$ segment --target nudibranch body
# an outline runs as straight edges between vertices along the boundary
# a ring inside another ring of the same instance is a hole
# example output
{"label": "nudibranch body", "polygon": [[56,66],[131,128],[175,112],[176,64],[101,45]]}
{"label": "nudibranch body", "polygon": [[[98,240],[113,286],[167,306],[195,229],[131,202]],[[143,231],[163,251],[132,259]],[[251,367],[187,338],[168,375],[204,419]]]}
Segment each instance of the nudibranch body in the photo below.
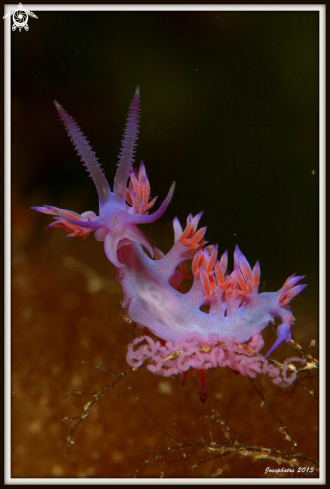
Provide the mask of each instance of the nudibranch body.
{"label": "nudibranch body", "polygon": [[[282,372],[266,359],[280,344],[291,340],[291,329],[295,319],[288,303],[307,286],[298,283],[304,277],[291,275],[279,291],[259,293],[260,267],[257,262],[252,269],[237,245],[234,253],[234,269],[230,274],[227,270],[228,256],[226,251],[218,260],[218,246],[206,245],[204,238],[206,227],[198,229],[198,224],[202,214],[188,216],[186,227],[182,228],[177,218],[173,220],[174,234],[174,245],[166,255],[151,245],[137,225],[155,222],[163,215],[173,195],[175,183],[173,183],[167,196],[156,212],[149,213],[157,198],[150,199],[150,186],[144,164],[140,164],[139,170],[133,170],[133,164],[138,132],[140,95],[137,87],[129,112],[112,191],[93,151],[77,124],[56,101],[55,104],[61,119],[79,155],[95,184],[99,198],[99,216],[90,210],[81,214],[51,206],[33,207],[37,211],[54,216],[55,221],[48,228],[59,227],[68,232],[70,236],[87,236],[94,231],[96,239],[104,242],[105,255],[117,270],[117,280],[122,287],[124,295],[123,306],[129,319],[140,327],[145,328],[148,334],[135,339],[128,347],[127,361],[130,365],[139,366],[146,362],[149,371],[166,376],[181,373],[185,376],[190,367],[199,371],[201,384],[201,399],[205,400],[205,370],[218,366],[227,366],[242,374],[254,377],[259,373],[268,374],[275,384],[291,385],[296,375],[287,376],[287,365],[284,361]],[[282,321],[277,330],[277,339],[265,357],[259,353],[264,344],[261,333],[276,317]],[[191,263],[192,285],[188,292],[182,293],[183,282],[191,279],[187,272],[187,263]],[[286,361],[303,361],[297,357]]]}

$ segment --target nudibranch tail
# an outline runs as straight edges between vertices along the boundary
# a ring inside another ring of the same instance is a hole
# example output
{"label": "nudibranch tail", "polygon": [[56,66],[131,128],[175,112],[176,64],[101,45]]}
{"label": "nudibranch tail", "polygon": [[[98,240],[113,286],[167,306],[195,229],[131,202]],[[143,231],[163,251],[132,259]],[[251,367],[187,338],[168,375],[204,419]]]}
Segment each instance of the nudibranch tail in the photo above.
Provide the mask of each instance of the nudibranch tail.
{"label": "nudibranch tail", "polygon": [[133,99],[131,103],[122,141],[122,146],[120,150],[119,159],[116,175],[114,181],[114,191],[115,197],[119,200],[124,200],[126,196],[126,186],[129,175],[134,159],[135,150],[137,143],[139,128],[140,98],[140,92],[139,87],[137,87]]}
{"label": "nudibranch tail", "polygon": [[291,333],[292,323],[284,321],[277,329],[277,338],[273,345],[270,349],[265,356],[265,358],[269,357],[269,355],[275,351],[282,343],[287,342],[291,340]]}
{"label": "nudibranch tail", "polygon": [[59,103],[55,99],[54,103],[58,111],[60,117],[73,144],[92,179],[96,187],[99,197],[100,202],[104,202],[110,197],[110,187],[95,154],[85,136],[77,124],[72,117],[68,115],[68,114]]}
{"label": "nudibranch tail", "polygon": [[277,329],[277,339],[271,348],[264,357],[266,358],[280,346],[283,342],[287,342],[291,340],[291,331],[295,318],[292,316],[288,307],[288,303],[297,295],[304,290],[307,286],[306,284],[302,284],[296,285],[299,281],[305,278],[305,276],[296,276],[293,274],[286,280],[282,288],[278,292],[278,302],[281,308],[286,309],[289,311],[282,324],[279,325]]}

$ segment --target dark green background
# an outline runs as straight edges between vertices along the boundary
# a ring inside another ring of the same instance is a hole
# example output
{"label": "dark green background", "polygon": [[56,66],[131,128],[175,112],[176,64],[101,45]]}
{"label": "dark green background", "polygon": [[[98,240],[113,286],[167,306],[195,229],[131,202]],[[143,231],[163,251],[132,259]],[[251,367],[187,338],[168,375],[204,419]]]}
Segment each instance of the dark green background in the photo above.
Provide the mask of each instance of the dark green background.
{"label": "dark green background", "polygon": [[221,251],[228,249],[230,256],[237,242],[251,263],[260,260],[263,280],[279,288],[290,273],[306,274],[309,288],[304,294],[317,290],[318,248],[318,82],[318,12],[38,12],[38,19],[29,18],[30,30],[12,33],[12,168],[13,198],[26,202],[26,206],[49,204],[78,211],[97,210],[97,196],[62,127],[52,102],[55,97],[78,122],[94,148],[112,184],[125,118],[136,84],[141,86],[141,130],[137,158],[145,162],[153,194],[163,199],[174,179],[177,183],[175,195],[164,219],[172,219],[176,214],[183,222],[189,212],[205,211],[201,225],[208,225],[207,238],[210,243],[218,242]]}

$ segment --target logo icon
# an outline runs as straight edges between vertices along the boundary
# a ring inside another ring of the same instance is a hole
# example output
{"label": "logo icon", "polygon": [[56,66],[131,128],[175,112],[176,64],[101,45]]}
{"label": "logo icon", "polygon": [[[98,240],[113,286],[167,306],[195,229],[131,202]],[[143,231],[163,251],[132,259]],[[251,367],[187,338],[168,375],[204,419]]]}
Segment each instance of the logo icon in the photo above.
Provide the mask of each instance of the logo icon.
{"label": "logo icon", "polygon": [[23,28],[27,31],[29,30],[28,21],[28,17],[30,16],[34,18],[38,19],[37,14],[36,16],[33,12],[24,9],[22,3],[19,3],[18,8],[15,10],[10,10],[10,12],[6,14],[3,18],[4,19],[12,15],[13,19],[12,31],[13,30],[14,31],[18,28],[20,33],[22,28]]}

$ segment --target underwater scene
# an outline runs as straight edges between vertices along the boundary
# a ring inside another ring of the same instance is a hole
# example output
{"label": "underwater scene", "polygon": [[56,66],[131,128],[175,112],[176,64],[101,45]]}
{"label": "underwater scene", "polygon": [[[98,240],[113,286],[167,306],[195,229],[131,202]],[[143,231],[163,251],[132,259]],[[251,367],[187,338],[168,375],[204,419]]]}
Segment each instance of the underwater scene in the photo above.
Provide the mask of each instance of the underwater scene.
{"label": "underwater scene", "polygon": [[184,479],[319,478],[319,390],[318,367],[319,335],[319,13],[310,11],[213,11],[35,11],[38,17],[29,21],[30,30],[11,33],[11,345],[11,474],[13,478],[171,478]]}

